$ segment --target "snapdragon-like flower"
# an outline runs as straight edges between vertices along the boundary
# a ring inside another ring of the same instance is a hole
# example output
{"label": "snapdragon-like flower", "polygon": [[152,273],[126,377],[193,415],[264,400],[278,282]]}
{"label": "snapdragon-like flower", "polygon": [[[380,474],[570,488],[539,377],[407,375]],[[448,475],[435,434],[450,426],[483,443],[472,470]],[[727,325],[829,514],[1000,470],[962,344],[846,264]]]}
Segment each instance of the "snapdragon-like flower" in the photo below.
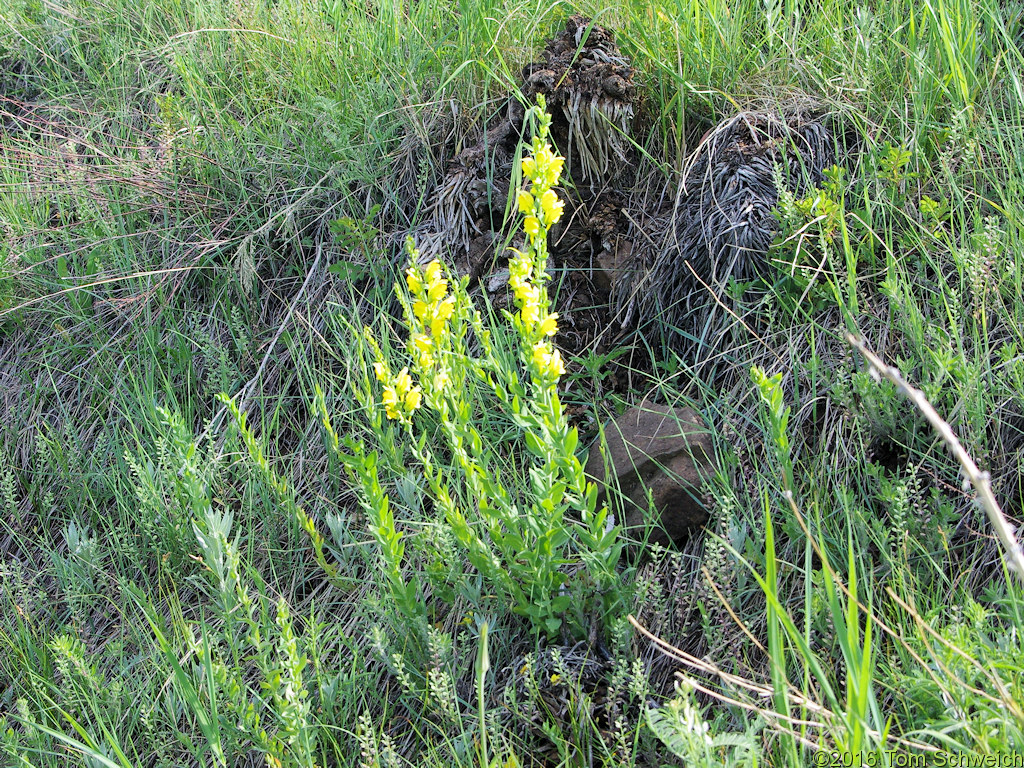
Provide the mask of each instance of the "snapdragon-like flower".
{"label": "snapdragon-like flower", "polygon": [[407,412],[411,414],[411,413],[419,408],[422,402],[422,392],[420,387],[417,386],[410,389],[405,395],[404,401]]}
{"label": "snapdragon-like flower", "polygon": [[532,354],[532,362],[534,367],[542,377],[556,379],[566,372],[559,350],[551,348],[550,342],[539,341],[533,345]]}
{"label": "snapdragon-like flower", "polygon": [[434,342],[429,335],[422,333],[412,333],[410,340],[410,348],[413,353],[417,355],[417,359],[421,368],[429,368],[433,363]]}
{"label": "snapdragon-like flower", "polygon": [[541,197],[540,203],[546,225],[551,226],[559,220],[562,214],[564,204],[552,189],[547,189]]}
{"label": "snapdragon-like flower", "polygon": [[408,266],[406,273],[406,277],[407,285],[411,293],[418,294],[422,291],[422,282],[416,266],[415,264]]}
{"label": "snapdragon-like flower", "polygon": [[429,263],[425,271],[427,295],[428,301],[435,304],[445,297],[447,292],[448,284],[447,280],[442,277],[441,270],[441,263],[436,259]]}
{"label": "snapdragon-like flower", "polygon": [[436,304],[434,313],[430,320],[429,327],[431,335],[435,338],[439,337],[446,329],[455,307],[455,296],[449,296]]}
{"label": "snapdragon-like flower", "polygon": [[388,418],[394,420],[399,419],[401,415],[399,409],[400,403],[400,399],[394,387],[386,386],[382,394],[382,401],[385,407],[385,412]]}
{"label": "snapdragon-like flower", "polygon": [[557,321],[558,317],[557,313],[549,313],[538,325],[538,329],[542,336],[553,336],[557,331]]}
{"label": "snapdragon-like flower", "polygon": [[520,317],[524,330],[529,333],[539,320],[540,308],[536,302],[523,301],[520,313]]}

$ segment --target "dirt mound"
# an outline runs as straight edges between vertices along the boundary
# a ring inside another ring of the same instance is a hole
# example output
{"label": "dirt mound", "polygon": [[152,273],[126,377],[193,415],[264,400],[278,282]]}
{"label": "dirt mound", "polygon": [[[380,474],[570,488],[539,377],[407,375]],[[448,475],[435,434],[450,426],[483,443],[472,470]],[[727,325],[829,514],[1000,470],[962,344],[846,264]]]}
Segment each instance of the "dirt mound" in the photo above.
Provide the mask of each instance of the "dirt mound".
{"label": "dirt mound", "polygon": [[[827,122],[802,115],[779,116],[764,112],[744,112],[724,121],[707,133],[675,179],[649,163],[641,173],[631,139],[637,89],[631,64],[618,48],[610,31],[576,15],[545,47],[539,61],[524,68],[521,90],[528,100],[544,93],[552,118],[552,140],[566,158],[567,180],[560,192],[567,214],[551,232],[550,250],[555,260],[556,308],[562,318],[558,345],[571,356],[605,350],[615,338],[634,331],[663,338],[678,348],[684,344],[687,319],[697,309],[721,297],[730,278],[746,280],[765,270],[768,249],[778,230],[772,211],[777,201],[779,180],[796,195],[822,180],[822,170],[836,161],[835,138]],[[524,136],[524,106],[511,96],[496,115],[447,166],[444,177],[430,198],[424,223],[413,234],[425,259],[446,256],[482,287],[498,307],[509,307],[506,258],[499,246],[521,244],[508,218],[513,161]]]}
{"label": "dirt mound", "polygon": [[569,176],[578,184],[603,185],[628,165],[628,139],[634,114],[633,101],[636,91],[631,64],[619,50],[611,33],[581,16],[573,16],[568,21],[565,30],[546,45],[541,61],[524,68],[524,95],[534,98],[543,93],[552,112],[552,134],[556,144],[566,153]]}
{"label": "dirt mound", "polygon": [[[619,51],[610,32],[580,16],[572,16],[561,33],[548,43],[539,61],[524,68],[521,91],[528,99],[544,93],[552,118],[551,139],[566,158],[567,184],[559,191],[568,213],[551,235],[552,270],[558,290],[555,303],[561,318],[557,344],[571,356],[584,352],[611,323],[609,298],[612,287],[604,270],[594,266],[609,263],[621,251],[620,236],[628,222],[622,215],[624,198],[619,191],[624,173],[632,164],[626,136],[630,135],[636,89],[628,60]],[[498,308],[511,307],[511,297],[507,289],[507,258],[498,245],[521,246],[521,234],[511,228],[507,213],[514,159],[525,134],[525,109],[518,98],[510,96],[492,121],[467,142],[468,146],[448,163],[443,179],[429,199],[424,223],[413,233],[425,261],[440,255],[453,260],[459,272],[470,275]]]}

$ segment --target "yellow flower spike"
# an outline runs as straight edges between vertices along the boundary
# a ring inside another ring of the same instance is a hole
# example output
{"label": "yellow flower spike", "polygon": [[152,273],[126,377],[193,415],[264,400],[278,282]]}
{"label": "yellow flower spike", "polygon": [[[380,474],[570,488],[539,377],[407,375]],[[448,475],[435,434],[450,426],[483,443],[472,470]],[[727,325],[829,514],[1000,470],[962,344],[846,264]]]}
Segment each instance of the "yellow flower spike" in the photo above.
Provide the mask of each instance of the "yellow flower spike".
{"label": "yellow flower spike", "polygon": [[519,211],[525,214],[532,213],[534,206],[534,196],[525,190],[519,192],[517,198],[518,207]]}
{"label": "yellow flower spike", "polygon": [[553,336],[557,331],[557,313],[551,313],[541,321],[538,329],[542,336]]}
{"label": "yellow flower spike", "polygon": [[540,222],[535,216],[531,215],[525,218],[524,223],[524,229],[530,237],[536,237],[540,230]]}

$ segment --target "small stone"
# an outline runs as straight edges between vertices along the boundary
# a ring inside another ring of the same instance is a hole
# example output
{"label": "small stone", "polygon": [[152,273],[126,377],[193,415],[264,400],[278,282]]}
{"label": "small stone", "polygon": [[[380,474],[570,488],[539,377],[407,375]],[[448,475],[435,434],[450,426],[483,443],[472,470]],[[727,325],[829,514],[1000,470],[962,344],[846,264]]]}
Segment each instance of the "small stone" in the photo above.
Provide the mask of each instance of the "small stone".
{"label": "small stone", "polygon": [[488,277],[487,284],[487,289],[489,293],[495,293],[508,285],[510,276],[509,269],[503,268],[493,273]]}
{"label": "small stone", "polygon": [[606,499],[608,487],[618,486],[625,506],[622,523],[626,530],[641,536],[648,508],[648,492],[660,517],[648,540],[649,544],[678,545],[708,521],[709,515],[702,502],[702,486],[717,471],[710,433],[701,418],[692,408],[676,408],[660,405],[644,405],[632,408],[605,426],[604,434],[607,450],[602,452],[599,440],[592,446],[585,470],[587,475],[598,483],[600,504]]}

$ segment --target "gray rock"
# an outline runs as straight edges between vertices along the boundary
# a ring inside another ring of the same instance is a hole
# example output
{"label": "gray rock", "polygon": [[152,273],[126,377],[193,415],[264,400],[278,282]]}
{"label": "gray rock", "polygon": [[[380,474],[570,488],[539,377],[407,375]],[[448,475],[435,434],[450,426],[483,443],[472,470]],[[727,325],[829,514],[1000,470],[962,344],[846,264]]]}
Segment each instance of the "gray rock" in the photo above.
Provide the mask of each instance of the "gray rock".
{"label": "gray rock", "polygon": [[487,281],[487,289],[489,293],[495,293],[508,285],[510,277],[510,273],[509,269],[505,268],[497,271],[491,274]]}
{"label": "gray rock", "polygon": [[700,416],[693,409],[656,405],[636,406],[605,425],[604,436],[608,448],[603,451],[600,440],[592,445],[585,472],[598,483],[601,503],[606,499],[608,487],[618,487],[623,497],[624,508],[621,522],[626,529],[642,528],[647,514],[649,492],[660,518],[660,526],[653,531],[648,542],[669,545],[681,542],[687,535],[707,522],[709,515],[702,502],[702,484],[716,472],[713,446],[709,433]]}

